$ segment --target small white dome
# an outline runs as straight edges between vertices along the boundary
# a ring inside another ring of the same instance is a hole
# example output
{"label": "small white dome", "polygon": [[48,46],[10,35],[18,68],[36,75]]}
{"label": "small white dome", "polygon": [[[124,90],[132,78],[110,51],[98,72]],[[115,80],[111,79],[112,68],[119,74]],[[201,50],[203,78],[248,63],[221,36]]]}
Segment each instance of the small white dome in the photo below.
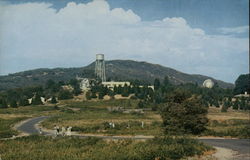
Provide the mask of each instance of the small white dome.
{"label": "small white dome", "polygon": [[210,79],[208,79],[203,82],[203,87],[210,88],[212,88],[214,86],[214,82]]}

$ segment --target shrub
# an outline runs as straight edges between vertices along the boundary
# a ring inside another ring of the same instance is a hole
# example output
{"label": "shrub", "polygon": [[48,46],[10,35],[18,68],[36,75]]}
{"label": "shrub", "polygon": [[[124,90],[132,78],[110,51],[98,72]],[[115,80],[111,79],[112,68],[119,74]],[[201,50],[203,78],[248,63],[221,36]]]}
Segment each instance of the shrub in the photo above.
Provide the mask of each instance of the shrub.
{"label": "shrub", "polygon": [[73,94],[69,91],[67,90],[61,90],[58,95],[58,99],[62,100],[69,99],[73,98]]}
{"label": "shrub", "polygon": [[203,107],[201,102],[199,98],[195,97],[188,98],[185,93],[180,92],[176,92],[172,97],[171,101],[166,104],[166,105],[162,107],[161,112],[161,116],[163,120],[163,124],[165,127],[165,132],[168,134],[188,134],[190,133],[195,134],[199,134],[204,131],[205,131],[208,120],[206,116],[207,112],[208,112],[206,107]]}

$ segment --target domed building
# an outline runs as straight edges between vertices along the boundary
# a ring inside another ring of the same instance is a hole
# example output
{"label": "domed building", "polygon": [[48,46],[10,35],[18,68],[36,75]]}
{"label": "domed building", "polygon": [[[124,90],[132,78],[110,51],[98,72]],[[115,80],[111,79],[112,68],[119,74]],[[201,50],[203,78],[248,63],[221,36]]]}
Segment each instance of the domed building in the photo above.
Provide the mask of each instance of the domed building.
{"label": "domed building", "polygon": [[212,88],[214,86],[214,82],[210,79],[208,79],[203,82],[203,87],[210,88]]}

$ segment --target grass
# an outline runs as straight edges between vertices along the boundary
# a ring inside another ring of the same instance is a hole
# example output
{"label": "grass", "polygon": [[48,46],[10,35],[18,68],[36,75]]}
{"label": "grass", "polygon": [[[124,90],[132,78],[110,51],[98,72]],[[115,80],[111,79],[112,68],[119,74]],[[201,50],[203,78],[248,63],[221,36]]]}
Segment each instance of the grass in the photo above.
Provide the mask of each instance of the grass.
{"label": "grass", "polygon": [[[146,111],[142,114],[136,113],[127,113],[113,112],[109,112],[107,108],[114,106],[118,106],[118,104],[123,103],[135,104],[138,102],[135,100],[118,100],[111,100],[109,101],[88,101],[80,102],[64,101],[63,107],[60,107],[58,114],[51,118],[43,122],[42,121],[42,125],[52,130],[54,125],[65,126],[73,126],[72,131],[77,131],[83,133],[96,133],[110,135],[157,135],[162,134],[161,124],[161,120],[159,116],[157,116],[156,112],[150,111]],[[107,125],[111,122],[115,123],[115,128],[112,128]],[[142,129],[141,125],[142,121],[144,123],[144,127]]]}
{"label": "grass", "polygon": [[[27,118],[48,115],[52,117],[41,124],[48,129],[53,129],[53,125],[66,126],[73,126],[72,130],[82,133],[109,135],[149,135],[158,136],[163,134],[161,125],[162,121],[160,115],[154,111],[145,111],[144,114],[111,112],[107,110],[108,107],[121,106],[125,108],[136,108],[138,100],[112,100],[90,101],[82,101],[66,100],[60,102],[59,107],[49,106],[30,106],[15,108],[0,109],[1,124],[0,129],[1,137],[8,137],[17,134],[17,132],[12,130],[11,126],[19,121],[23,118]],[[209,120],[208,130],[202,135],[209,136],[227,136],[243,138],[249,138],[249,113],[241,111],[228,110],[228,112],[222,113],[219,108],[212,107],[214,108],[209,108],[208,116]],[[108,124],[110,122],[115,122],[115,128],[111,128]],[[144,123],[144,128],[141,127],[142,120]]]}
{"label": "grass", "polygon": [[19,133],[11,128],[17,123],[23,120],[31,117],[35,117],[45,115],[51,115],[57,113],[55,112],[59,112],[52,106],[25,106],[27,107],[12,108],[0,109],[0,138],[6,138],[14,136],[12,135],[16,135]]}
{"label": "grass", "polygon": [[12,135],[16,135],[19,133],[11,128],[11,127],[18,122],[25,119],[27,117],[18,117],[16,118],[8,119],[4,119],[0,118],[0,138],[6,138],[14,136]]}
{"label": "grass", "polygon": [[168,138],[170,137],[162,138],[158,138],[150,140],[144,142],[140,141],[125,140],[107,141],[102,140],[97,138],[87,138],[83,139],[66,137],[53,139],[49,137],[33,136],[29,137],[25,137],[12,140],[4,141],[0,141],[0,154],[2,159],[7,160],[13,160],[11,159],[20,160],[35,160],[33,159],[40,160],[48,159],[59,160],[105,160],[123,160],[127,159],[136,160],[143,160],[164,159],[180,159],[186,157],[203,154],[206,151],[211,150],[211,148],[196,140],[188,138]]}
{"label": "grass", "polygon": [[209,111],[208,118],[209,116],[209,121],[208,130],[202,135],[211,136],[218,136],[222,137],[227,136],[231,137],[244,138],[250,138],[250,123],[249,112],[239,111],[237,111],[229,109],[228,112],[220,112],[220,108],[210,108]]}

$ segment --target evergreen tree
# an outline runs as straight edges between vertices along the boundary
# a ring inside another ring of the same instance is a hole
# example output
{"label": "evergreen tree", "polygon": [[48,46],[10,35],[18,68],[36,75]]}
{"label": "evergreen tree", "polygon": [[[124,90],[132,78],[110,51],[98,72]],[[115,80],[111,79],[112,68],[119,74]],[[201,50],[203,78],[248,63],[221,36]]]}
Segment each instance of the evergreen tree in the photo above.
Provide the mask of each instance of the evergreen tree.
{"label": "evergreen tree", "polygon": [[246,92],[250,93],[250,74],[246,74],[244,75],[240,75],[235,82],[235,87],[233,92],[235,95],[238,94],[244,94],[244,92]]}
{"label": "evergreen tree", "polygon": [[154,81],[154,89],[157,90],[160,88],[160,81],[157,77]]}
{"label": "evergreen tree", "polygon": [[234,110],[238,110],[239,108],[239,102],[237,98],[233,104],[233,108]]}
{"label": "evergreen tree", "polygon": [[58,95],[58,99],[61,100],[72,99],[73,98],[73,94],[68,90],[61,90]]}
{"label": "evergreen tree", "polygon": [[0,101],[0,108],[8,108],[8,106],[7,102],[5,98],[1,98]]}
{"label": "evergreen tree", "polygon": [[10,103],[10,107],[15,108],[19,107],[18,106],[16,101],[15,100],[11,100]]}
{"label": "evergreen tree", "polygon": [[51,103],[54,104],[58,103],[55,96],[52,96]]}
{"label": "evergreen tree", "polygon": [[221,112],[227,112],[228,107],[224,104],[221,109]]}
{"label": "evergreen tree", "polygon": [[163,86],[168,87],[170,84],[168,77],[169,76],[165,76],[164,80],[163,81]]}
{"label": "evergreen tree", "polygon": [[92,95],[91,91],[87,91],[86,94],[86,98],[87,100],[91,100],[91,95]]}
{"label": "evergreen tree", "polygon": [[101,91],[100,93],[99,91],[98,98],[99,99],[103,99],[103,98],[105,95],[103,91]]}
{"label": "evergreen tree", "polygon": [[40,94],[39,96],[38,94],[34,96],[36,97],[32,99],[32,104],[35,105],[39,105],[43,104],[41,100]]}
{"label": "evergreen tree", "polygon": [[21,100],[19,102],[19,106],[28,106],[29,104],[29,102],[27,98],[21,98]]}
{"label": "evergreen tree", "polygon": [[144,106],[143,100],[142,102],[141,99],[138,103],[138,108],[143,108]]}
{"label": "evergreen tree", "polygon": [[165,126],[165,130],[166,134],[170,134],[174,135],[179,134],[181,135],[186,133],[199,134],[205,130],[206,130],[206,125],[208,122],[208,120],[206,116],[208,111],[206,107],[202,107],[201,101],[200,98],[196,97],[184,96],[182,96],[187,94],[185,93],[177,92],[173,95],[172,96],[173,98],[163,106],[161,110],[161,114],[163,121],[163,125]]}
{"label": "evergreen tree", "polygon": [[129,95],[129,89],[127,85],[126,83],[122,89],[122,93],[120,94],[124,97],[128,97]]}

